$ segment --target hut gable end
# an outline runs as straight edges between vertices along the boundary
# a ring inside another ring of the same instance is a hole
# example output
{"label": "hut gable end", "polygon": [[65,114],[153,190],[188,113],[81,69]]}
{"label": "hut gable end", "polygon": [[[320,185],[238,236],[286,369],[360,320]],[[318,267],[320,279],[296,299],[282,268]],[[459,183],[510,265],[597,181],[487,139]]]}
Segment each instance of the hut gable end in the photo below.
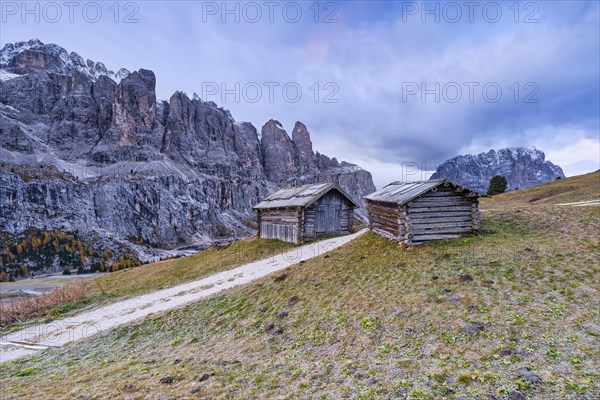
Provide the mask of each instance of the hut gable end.
{"label": "hut gable end", "polygon": [[352,226],[353,218],[353,204],[341,193],[336,190],[332,190],[305,209],[305,237],[314,239],[326,236],[340,234],[349,234]]}
{"label": "hut gable end", "polygon": [[353,209],[358,205],[340,189],[332,183],[325,183],[282,189],[270,195],[253,207],[257,213],[259,232],[260,238],[273,238],[295,243],[315,240],[320,237],[350,233],[353,220]]}

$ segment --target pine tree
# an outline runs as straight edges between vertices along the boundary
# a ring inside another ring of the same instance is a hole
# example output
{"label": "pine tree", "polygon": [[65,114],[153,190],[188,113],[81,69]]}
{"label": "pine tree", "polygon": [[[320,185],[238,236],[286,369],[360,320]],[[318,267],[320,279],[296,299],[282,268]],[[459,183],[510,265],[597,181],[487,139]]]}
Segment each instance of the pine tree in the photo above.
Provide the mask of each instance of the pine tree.
{"label": "pine tree", "polygon": [[490,183],[487,192],[487,194],[491,196],[493,195],[500,194],[505,192],[507,187],[507,181],[505,177],[504,176],[496,175],[490,179]]}

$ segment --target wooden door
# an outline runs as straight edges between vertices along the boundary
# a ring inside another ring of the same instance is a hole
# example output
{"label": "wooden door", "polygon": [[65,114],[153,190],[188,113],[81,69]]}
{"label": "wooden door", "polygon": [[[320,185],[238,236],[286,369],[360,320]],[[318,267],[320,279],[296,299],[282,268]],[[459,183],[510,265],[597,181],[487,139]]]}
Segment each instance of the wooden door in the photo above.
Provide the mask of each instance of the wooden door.
{"label": "wooden door", "polygon": [[318,206],[317,211],[317,233],[325,235],[329,235],[338,234],[341,228],[341,206],[334,204],[323,204]]}

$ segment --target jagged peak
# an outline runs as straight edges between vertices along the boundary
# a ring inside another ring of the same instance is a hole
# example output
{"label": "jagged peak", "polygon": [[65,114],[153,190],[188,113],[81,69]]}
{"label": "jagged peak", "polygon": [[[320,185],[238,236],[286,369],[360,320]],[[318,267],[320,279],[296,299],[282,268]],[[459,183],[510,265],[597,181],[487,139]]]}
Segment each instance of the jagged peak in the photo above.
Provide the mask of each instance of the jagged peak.
{"label": "jagged peak", "polygon": [[295,130],[296,128],[299,129],[307,130],[306,126],[303,122],[299,121],[296,121],[294,126]]}
{"label": "jagged peak", "polygon": [[261,131],[261,139],[265,133],[272,133],[272,135],[283,135],[286,139],[291,141],[291,139],[281,123],[277,120],[271,119],[262,126]]}
{"label": "jagged peak", "polygon": [[44,46],[44,43],[40,40],[36,38],[34,38],[27,41],[21,41],[13,43],[6,43],[4,47],[0,50],[1,51],[9,49],[14,50],[14,49],[29,48],[37,46]]}
{"label": "jagged peak", "polygon": [[294,127],[292,131],[293,136],[295,135],[299,135],[303,138],[307,138],[310,142],[310,134],[305,124],[299,121],[296,121]]}
{"label": "jagged peak", "polygon": [[552,180],[558,176],[562,178],[564,174],[560,167],[546,160],[544,152],[536,147],[524,147],[520,146],[494,149],[474,155],[461,155],[450,159],[438,166],[436,171],[430,179],[446,178],[477,191],[484,192],[492,176],[501,175],[507,177],[509,189],[522,188],[531,186]]}
{"label": "jagged peak", "polygon": [[[101,76],[107,76],[118,82],[131,73],[123,67],[116,72],[108,70],[103,62],[95,62],[89,59],[85,60],[76,52],[68,52],[65,48],[53,43],[47,44],[36,38],[26,41],[21,41],[13,43],[7,43],[0,51],[0,68],[19,75],[26,74],[28,69],[37,69],[48,70],[56,73],[67,74],[73,71],[78,71],[83,73],[95,81]],[[46,53],[52,61],[49,65],[29,64],[25,64],[17,62],[17,57],[23,52],[28,50],[37,52]]]}
{"label": "jagged peak", "polygon": [[275,126],[280,129],[285,131],[282,124],[278,120],[272,119],[270,119],[265,125],[265,126],[267,125],[271,126]]}
{"label": "jagged peak", "polygon": [[310,161],[312,160],[314,156],[311,138],[307,128],[302,122],[296,120],[292,133],[292,140],[297,146],[301,153]]}
{"label": "jagged peak", "polygon": [[509,147],[508,147],[496,150],[495,151],[499,152],[514,151],[512,152],[528,153],[539,152],[543,153],[543,151],[539,149],[534,146],[511,146]]}
{"label": "jagged peak", "polygon": [[456,156],[446,161],[447,162],[459,160],[464,159],[474,159],[490,157],[497,157],[501,155],[510,156],[515,159],[524,156],[528,156],[534,159],[541,158],[543,161],[545,158],[545,153],[541,150],[533,146],[526,147],[524,146],[514,146],[498,149],[491,149],[486,152],[482,152],[477,154],[464,154]]}

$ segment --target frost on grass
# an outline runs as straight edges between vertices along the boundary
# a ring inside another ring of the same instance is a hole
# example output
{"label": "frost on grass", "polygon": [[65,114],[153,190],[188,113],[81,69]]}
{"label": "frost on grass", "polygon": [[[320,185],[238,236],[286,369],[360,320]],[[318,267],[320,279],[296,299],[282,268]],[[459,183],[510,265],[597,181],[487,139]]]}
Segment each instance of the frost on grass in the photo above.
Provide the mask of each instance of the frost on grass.
{"label": "frost on grass", "polygon": [[[99,398],[129,397],[180,398],[194,394],[205,398],[407,398],[588,399],[599,397],[600,357],[598,352],[600,280],[599,253],[600,209],[539,206],[486,210],[480,237],[428,244],[409,250],[370,233],[339,249],[286,271],[286,279],[275,281],[277,274],[179,310],[125,327],[65,349],[48,351],[34,359],[4,365],[0,373],[4,398],[85,398],[92,392]],[[172,383],[159,383],[162,377],[173,377]],[[92,379],[80,371],[94,371]]]}

